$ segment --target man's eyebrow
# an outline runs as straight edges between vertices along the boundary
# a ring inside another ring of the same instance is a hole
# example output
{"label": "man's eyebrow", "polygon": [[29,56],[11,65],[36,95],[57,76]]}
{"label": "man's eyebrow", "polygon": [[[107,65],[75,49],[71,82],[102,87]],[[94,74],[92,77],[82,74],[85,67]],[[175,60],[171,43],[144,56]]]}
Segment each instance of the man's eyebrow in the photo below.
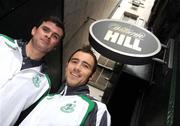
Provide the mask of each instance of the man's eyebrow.
{"label": "man's eyebrow", "polygon": [[91,68],[92,68],[92,65],[85,61],[83,61],[81,62],[87,65]]}
{"label": "man's eyebrow", "polygon": [[60,39],[62,36],[62,35],[57,34],[59,33],[54,32],[53,34],[57,35]]}
{"label": "man's eyebrow", "polygon": [[[87,64],[91,69],[92,67],[92,65],[85,61],[82,61],[82,63]],[[74,60],[79,61],[81,60],[77,58],[73,58],[72,56],[71,61]]]}
{"label": "man's eyebrow", "polygon": [[70,61],[73,60],[80,60],[77,58],[72,57],[70,60]]}
{"label": "man's eyebrow", "polygon": [[[63,35],[58,34],[57,32],[53,32],[53,34],[57,35],[60,39]],[[48,28],[46,29],[50,30],[52,29],[45,25],[42,25],[42,28]]]}

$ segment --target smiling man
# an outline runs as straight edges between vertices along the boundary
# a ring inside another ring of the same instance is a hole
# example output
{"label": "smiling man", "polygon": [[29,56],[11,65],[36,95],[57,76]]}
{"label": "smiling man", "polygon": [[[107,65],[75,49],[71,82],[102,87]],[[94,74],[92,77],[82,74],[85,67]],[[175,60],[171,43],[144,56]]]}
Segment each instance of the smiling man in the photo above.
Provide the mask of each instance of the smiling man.
{"label": "smiling man", "polygon": [[77,51],[71,58],[68,63],[66,69],[66,75],[65,73],[66,80],[68,84],[68,86],[72,87],[76,87],[86,84],[86,83],[89,79],[91,76],[92,70],[95,63],[95,61],[91,55],[87,53],[85,53],[81,51]]}
{"label": "smiling man", "polygon": [[96,57],[95,56],[91,50],[90,46],[86,46],[81,49],[79,49],[72,54],[66,65],[65,74],[65,78],[66,80],[62,87],[59,94],[51,95],[45,97],[35,108],[23,121],[20,125],[21,126],[48,126],[50,125],[57,126],[110,126],[111,120],[111,118],[106,106],[106,105],[96,100],[90,96],[89,95],[89,89],[87,85],[88,80],[91,78],[96,69],[97,63]]}
{"label": "smiling man", "polygon": [[0,56],[1,60],[0,69],[0,112],[0,126],[13,126],[18,118],[21,112],[28,108],[42,97],[45,93],[49,91],[50,87],[49,79],[45,71],[45,63],[43,59],[46,54],[59,44],[61,40],[64,36],[64,28],[63,24],[59,18],[55,16],[49,16],[51,17],[44,18],[40,21],[38,25],[33,27],[31,32],[32,38],[28,42],[24,42],[20,40],[16,40],[4,35],[0,34]]}

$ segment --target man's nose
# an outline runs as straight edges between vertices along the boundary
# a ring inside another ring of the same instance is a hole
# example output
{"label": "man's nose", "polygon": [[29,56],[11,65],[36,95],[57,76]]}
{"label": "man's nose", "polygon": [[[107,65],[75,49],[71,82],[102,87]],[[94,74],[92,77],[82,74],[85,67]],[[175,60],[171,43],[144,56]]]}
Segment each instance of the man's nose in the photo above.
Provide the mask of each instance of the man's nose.
{"label": "man's nose", "polygon": [[49,38],[50,40],[51,36],[51,33],[47,33],[46,35],[48,39]]}
{"label": "man's nose", "polygon": [[81,64],[79,63],[77,64],[76,64],[74,68],[75,68],[76,71],[80,71],[81,69]]}

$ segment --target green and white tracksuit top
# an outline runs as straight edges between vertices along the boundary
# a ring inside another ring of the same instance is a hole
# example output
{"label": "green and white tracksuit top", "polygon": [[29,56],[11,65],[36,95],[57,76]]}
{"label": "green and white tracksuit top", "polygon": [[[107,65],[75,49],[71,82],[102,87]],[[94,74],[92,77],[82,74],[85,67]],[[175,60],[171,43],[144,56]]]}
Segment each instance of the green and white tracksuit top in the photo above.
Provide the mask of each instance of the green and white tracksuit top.
{"label": "green and white tracksuit top", "polygon": [[22,51],[20,47],[18,46],[17,41],[10,38],[1,34],[0,35],[0,126],[13,126],[13,125],[16,121],[22,111],[26,109],[39,99],[42,95],[50,89],[50,81],[48,76],[40,72],[42,66],[35,67],[22,70],[21,71],[22,61],[23,63]]}
{"label": "green and white tracksuit top", "polygon": [[39,102],[39,103],[31,112],[21,123],[20,126],[110,126],[111,120],[111,118],[106,106],[106,105],[98,101],[94,100],[91,99],[93,98],[84,93],[88,92],[87,91],[87,86],[84,86],[77,89],[70,90],[69,94],[66,86],[65,90],[66,94],[58,94],[51,96],[47,96]]}
{"label": "green and white tracksuit top", "polygon": [[99,101],[98,101],[89,95],[90,93],[89,86],[88,88],[87,84],[76,87],[72,87],[66,86],[69,84],[63,83],[61,87],[58,92],[62,95],[66,96],[75,95],[84,95],[86,96],[94,102],[95,104],[94,108],[91,113],[90,113],[85,121],[84,126],[110,126],[111,124],[111,118],[110,113],[109,113],[105,104]]}
{"label": "green and white tracksuit top", "polygon": [[[46,96],[21,123],[20,126],[84,126],[84,124],[89,114],[91,113],[95,106],[95,103],[87,97],[83,95],[75,95],[63,96],[59,94],[58,95],[50,96]],[[91,124],[87,125],[90,126],[91,126]]]}

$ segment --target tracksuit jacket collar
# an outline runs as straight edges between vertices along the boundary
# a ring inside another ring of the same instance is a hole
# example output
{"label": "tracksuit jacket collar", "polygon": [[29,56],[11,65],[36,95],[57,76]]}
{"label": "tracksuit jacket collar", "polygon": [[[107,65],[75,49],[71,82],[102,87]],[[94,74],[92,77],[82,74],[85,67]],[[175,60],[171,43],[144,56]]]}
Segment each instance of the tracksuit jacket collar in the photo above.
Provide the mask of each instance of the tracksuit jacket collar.
{"label": "tracksuit jacket collar", "polygon": [[83,85],[78,87],[70,87],[66,85],[68,84],[64,83],[63,84],[63,85],[61,89],[60,90],[60,94],[65,95],[80,95],[84,94],[85,95],[89,94],[89,87],[87,85]]}

